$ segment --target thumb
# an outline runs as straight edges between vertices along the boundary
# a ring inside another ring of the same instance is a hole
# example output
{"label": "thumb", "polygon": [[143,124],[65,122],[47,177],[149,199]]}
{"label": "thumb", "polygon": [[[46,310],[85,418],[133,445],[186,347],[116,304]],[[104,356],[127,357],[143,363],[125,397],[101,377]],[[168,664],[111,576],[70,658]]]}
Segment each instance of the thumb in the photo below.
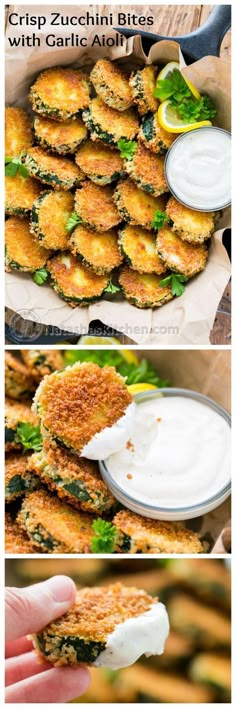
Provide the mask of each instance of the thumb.
{"label": "thumb", "polygon": [[20,638],[30,633],[39,631],[49,623],[67,611],[75,601],[76,589],[74,582],[68,576],[55,576],[48,580],[23,589],[10,587],[6,589],[5,615],[6,637],[7,641]]}

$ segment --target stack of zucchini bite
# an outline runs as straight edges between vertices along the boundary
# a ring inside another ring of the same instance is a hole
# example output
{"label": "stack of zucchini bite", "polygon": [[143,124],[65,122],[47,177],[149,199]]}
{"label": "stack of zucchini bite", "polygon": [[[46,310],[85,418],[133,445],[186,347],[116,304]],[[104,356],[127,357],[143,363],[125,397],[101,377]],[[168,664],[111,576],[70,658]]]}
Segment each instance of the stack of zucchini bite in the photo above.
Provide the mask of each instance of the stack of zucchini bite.
{"label": "stack of zucchini bite", "polygon": [[[41,284],[47,279],[51,286],[71,307],[84,306],[115,290],[109,283],[119,284],[125,298],[132,304],[141,308],[160,306],[173,298],[171,283],[163,286],[159,284],[172,270],[190,279],[205,268],[208,252],[206,242],[214,231],[214,213],[205,214],[188,209],[169,196],[164,173],[164,156],[176,136],[163,130],[158,121],[158,101],[153,97],[158,69],[152,65],[138,69],[129,76],[126,72],[127,67],[106,59],[99,59],[88,76],[80,70],[69,67],[53,67],[40,73],[31,87],[29,97],[33,119],[21,108],[9,106],[6,110],[6,157],[15,164],[20,159],[20,168],[7,171],[6,184],[6,269],[32,273],[36,283]],[[166,214],[165,225],[157,232],[153,227],[156,212]]]}

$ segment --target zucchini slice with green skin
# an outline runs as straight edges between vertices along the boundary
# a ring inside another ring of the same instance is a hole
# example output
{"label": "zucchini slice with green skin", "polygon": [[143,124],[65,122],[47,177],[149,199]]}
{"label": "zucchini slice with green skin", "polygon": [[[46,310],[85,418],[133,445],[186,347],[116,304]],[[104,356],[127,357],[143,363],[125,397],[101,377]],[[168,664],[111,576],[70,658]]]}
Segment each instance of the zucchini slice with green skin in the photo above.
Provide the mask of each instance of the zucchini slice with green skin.
{"label": "zucchini slice with green skin", "polygon": [[54,191],[43,191],[34,203],[32,207],[30,227],[30,231],[40,242],[45,248],[55,250],[65,250],[68,246],[68,234],[66,226],[74,206],[74,198],[71,192],[62,190]]}
{"label": "zucchini slice with green skin", "polygon": [[119,276],[119,281],[125,298],[132,304],[139,308],[146,309],[159,307],[174,298],[171,291],[171,286],[161,287],[159,284],[163,277],[162,275],[159,276],[155,274],[141,274],[133,270],[127,266],[124,266],[121,270]]}
{"label": "zucchini slice with green skin", "polygon": [[162,194],[168,192],[168,188],[164,171],[164,159],[161,155],[156,155],[149,150],[148,150],[140,141],[132,159],[125,162],[125,168],[130,177],[137,185],[141,189],[157,198]]}
{"label": "zucchini slice with green skin", "polygon": [[142,69],[132,73],[129,82],[131,89],[133,101],[137,106],[139,112],[142,116],[149,112],[153,112],[157,111],[158,105],[158,100],[153,96],[156,85],[157,70],[157,66],[151,65],[145,67]]}
{"label": "zucchini slice with green skin", "polygon": [[169,149],[176,138],[176,135],[168,132],[163,129],[160,124],[158,118],[157,112],[148,114],[144,118],[140,128],[139,137],[146,147],[155,153],[162,155],[165,155],[168,149]]}
{"label": "zucchini slice with green skin", "polygon": [[196,211],[185,206],[172,197],[167,201],[166,212],[171,223],[171,230],[184,241],[195,244],[202,244],[212,236],[215,228],[216,213],[212,212],[202,212]]}
{"label": "zucchini slice with green skin", "polygon": [[5,501],[8,503],[30,491],[32,491],[38,487],[40,483],[37,476],[28,470],[28,465],[30,456],[22,456],[15,454],[13,454],[6,457],[5,464]]}
{"label": "zucchini slice with green skin", "polygon": [[79,146],[87,138],[87,130],[81,118],[77,118],[73,121],[57,122],[41,116],[37,116],[34,120],[34,132],[37,143],[43,148],[50,151],[55,152],[62,155],[75,153]]}
{"label": "zucchini slice with green skin", "polygon": [[45,658],[48,662],[64,664],[81,664],[79,663],[92,664],[97,659],[99,655],[105,648],[105,643],[101,642],[95,642],[91,640],[69,635],[65,637],[58,636],[44,630],[44,631],[38,634],[34,640],[34,646]]}
{"label": "zucchini slice with green skin", "polygon": [[52,279],[52,286],[59,295],[73,307],[79,306],[85,306],[89,303],[95,301],[101,297],[109,282],[109,276],[96,274],[86,267],[69,252],[62,252],[48,261],[47,267]]}
{"label": "zucchini slice with green skin", "polygon": [[[34,393],[36,388],[36,385],[30,373],[27,368],[17,357],[13,356],[10,352],[6,351],[5,354],[5,392],[7,397],[6,406],[9,410],[9,417],[14,419],[18,417],[18,413],[34,417],[27,405],[27,404],[18,404],[17,401],[21,401],[24,399],[30,399]],[[31,422],[30,417],[25,419]]]}
{"label": "zucchini slice with green skin", "polygon": [[126,180],[118,183],[114,196],[115,203],[122,219],[133,225],[138,225],[150,230],[152,229],[152,224],[156,210],[164,211],[166,201],[164,196],[155,197],[138,188],[130,178]]}
{"label": "zucchini slice with green skin", "polygon": [[57,370],[64,368],[64,360],[63,355],[60,351],[52,350],[39,350],[31,349],[29,350],[22,350],[21,355],[26,366],[36,382],[39,383],[44,376],[49,374]]}
{"label": "zucchini slice with green skin", "polygon": [[128,224],[119,232],[119,244],[121,252],[128,262],[131,268],[140,273],[152,273],[161,274],[166,272],[166,268],[161,259],[156,252],[156,236],[154,233],[137,226],[132,226]]}
{"label": "zucchini slice with green skin", "polygon": [[5,179],[5,211],[7,215],[18,216],[22,217],[29,216],[33,203],[38,197],[42,189],[42,187],[37,180],[30,177],[23,177],[17,172],[14,177],[6,176]]}
{"label": "zucchini slice with green skin", "polygon": [[119,535],[118,546],[118,551],[121,547],[126,538],[130,538],[130,545],[129,552],[137,554],[144,553],[150,554],[161,553],[201,553],[203,550],[198,534],[185,527],[183,523],[179,522],[161,521],[143,517],[131,511],[125,510],[117,513],[113,520],[113,523],[117,529]]}
{"label": "zucchini slice with green skin", "polygon": [[83,111],[82,117],[91,134],[91,140],[100,140],[108,144],[116,144],[122,138],[128,140],[133,140],[135,137],[139,129],[139,123],[138,118],[133,108],[120,112],[107,105],[98,97],[91,100],[88,110]]}
{"label": "zucchini slice with green skin", "polygon": [[89,81],[85,74],[78,69],[74,69],[69,67],[54,67],[46,70],[39,74],[35,82],[31,87],[29,97],[33,110],[46,117],[49,117],[57,121],[64,121],[76,119],[80,114],[81,111],[89,105],[90,95],[90,86]]}
{"label": "zucchini slice with green skin", "polygon": [[56,190],[69,190],[79,184],[84,179],[84,175],[79,168],[73,161],[66,157],[61,157],[49,154],[40,147],[33,147],[28,152],[25,159],[25,164],[30,174],[41,182],[51,186]]}
{"label": "zucchini slice with green skin", "polygon": [[125,176],[125,171],[123,161],[118,150],[113,149],[101,143],[94,144],[93,140],[88,140],[81,146],[75,156],[75,162],[86,175],[88,177],[96,184],[103,186],[119,179]]}
{"label": "zucchini slice with green skin", "polygon": [[24,272],[35,272],[36,270],[44,267],[50,254],[50,251],[41,246],[33,237],[30,232],[30,225],[28,219],[21,219],[17,217],[11,217],[6,221],[5,228],[5,254],[6,266],[12,270],[18,270]]}
{"label": "zucchini slice with green skin", "polygon": [[157,252],[167,268],[168,268],[189,278],[193,277],[205,268],[208,255],[208,250],[206,246],[193,244],[182,240],[169,228],[163,228],[158,231],[156,246]]}
{"label": "zucchini slice with green skin", "polygon": [[130,108],[132,104],[132,95],[129,83],[128,77],[116,63],[111,61],[108,59],[99,59],[94,66],[90,74],[90,78],[98,95],[102,100],[106,104],[114,109],[122,112]]}
{"label": "zucchini slice with green skin", "polygon": [[113,198],[114,193],[111,186],[108,185],[104,187],[99,186],[91,182],[86,182],[80,189],[76,190],[75,197],[75,210],[83,224],[92,228],[99,232],[109,230],[116,226],[121,220],[119,212],[116,207]]}
{"label": "zucchini slice with green skin", "polygon": [[19,107],[6,107],[5,114],[5,155],[9,158],[19,157],[23,151],[26,151],[31,146],[33,141],[32,122],[25,110]]}
{"label": "zucchini slice with green skin", "polygon": [[82,259],[83,264],[98,274],[108,274],[115,268],[121,265],[123,258],[120,253],[118,246],[118,239],[116,231],[113,229],[103,232],[96,232],[90,228],[81,224],[75,228],[70,237],[70,245],[72,253]]}

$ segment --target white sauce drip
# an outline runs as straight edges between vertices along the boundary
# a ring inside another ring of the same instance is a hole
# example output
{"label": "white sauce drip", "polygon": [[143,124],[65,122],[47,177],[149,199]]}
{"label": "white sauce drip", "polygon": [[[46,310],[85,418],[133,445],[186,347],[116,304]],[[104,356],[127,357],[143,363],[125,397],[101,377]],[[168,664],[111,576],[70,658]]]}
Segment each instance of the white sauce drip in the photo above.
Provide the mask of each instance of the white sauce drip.
{"label": "white sauce drip", "polygon": [[134,432],[135,422],[135,415],[136,405],[133,401],[127,408],[125,413],[114,425],[105,428],[101,431],[93,436],[89,442],[85,445],[80,454],[84,457],[94,460],[102,460],[110,455],[119,451],[127,442]]}

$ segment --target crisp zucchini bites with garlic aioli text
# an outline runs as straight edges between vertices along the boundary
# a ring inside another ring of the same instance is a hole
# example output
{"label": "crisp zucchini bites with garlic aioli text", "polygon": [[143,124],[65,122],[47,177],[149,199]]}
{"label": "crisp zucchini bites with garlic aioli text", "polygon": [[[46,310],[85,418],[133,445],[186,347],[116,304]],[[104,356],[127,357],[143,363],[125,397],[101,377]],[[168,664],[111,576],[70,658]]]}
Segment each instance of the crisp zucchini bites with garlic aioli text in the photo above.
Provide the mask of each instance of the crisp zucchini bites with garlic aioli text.
{"label": "crisp zucchini bites with garlic aioli text", "polygon": [[120,139],[133,140],[138,132],[139,128],[139,124],[137,116],[133,108],[120,112],[107,105],[98,97],[92,99],[88,109],[83,112],[82,116],[85,123],[90,132],[90,136],[92,140],[100,140],[108,144],[117,144]]}
{"label": "crisp zucchini bites with garlic aioli text", "polygon": [[31,175],[41,182],[51,186],[57,190],[69,190],[77,185],[84,179],[84,175],[76,164],[70,159],[66,157],[61,157],[49,154],[40,147],[32,147],[28,152],[25,159],[25,163],[28,170]]}
{"label": "crisp zucchini bites with garlic aioli text", "polygon": [[86,182],[80,189],[76,190],[75,197],[75,210],[77,214],[82,222],[98,231],[105,231],[110,229],[117,225],[121,220],[120,215],[113,200],[113,189],[109,186],[102,187],[90,182]]}
{"label": "crisp zucchini bites with garlic aioli text", "polygon": [[69,120],[64,122],[58,122],[42,116],[38,116],[34,118],[34,131],[36,140],[39,145],[47,150],[60,154],[75,153],[79,146],[87,137],[87,130],[81,118],[77,118],[73,121]]}
{"label": "crisp zucchini bites with garlic aioli text", "polygon": [[52,350],[45,350],[30,349],[26,350],[22,350],[21,353],[23,360],[34,380],[39,383],[44,376],[53,372],[54,371],[62,369],[64,366],[64,361],[62,353],[60,351]]}
{"label": "crisp zucchini bites with garlic aioli text", "polygon": [[[5,403],[5,451],[9,452],[13,450],[22,450],[22,444],[18,434],[18,426],[22,423],[29,423],[33,426],[36,426],[39,422],[36,416],[31,409],[30,404],[24,403],[10,398],[6,398]],[[12,380],[10,385],[9,378],[8,381],[7,392],[13,393],[17,392],[21,399],[25,397],[27,398],[28,389],[23,386],[29,386],[29,382],[21,379],[20,378],[21,371],[18,371],[19,379],[22,385],[19,389],[19,380]],[[8,363],[8,374],[10,373]],[[15,379],[16,379],[16,375],[17,371],[15,371]],[[32,395],[33,391],[32,391],[28,395]]]}
{"label": "crisp zucchini bites with garlic aioli text", "polygon": [[5,211],[7,215],[18,216],[22,217],[25,216],[29,216],[34,201],[39,195],[42,190],[42,185],[39,184],[37,180],[31,177],[23,177],[17,172],[13,177],[9,176],[5,176]]}
{"label": "crisp zucchini bites with garlic aioli text", "polygon": [[140,142],[139,142],[136,150],[131,160],[127,160],[125,163],[125,168],[131,179],[136,182],[138,187],[148,193],[156,197],[168,191],[168,187],[166,181],[164,171],[164,159],[161,155],[156,155],[149,150]]}
{"label": "crisp zucchini bites with garlic aioli text", "polygon": [[113,229],[103,232],[96,232],[90,228],[79,224],[74,230],[71,235],[69,245],[73,254],[80,257],[85,266],[92,269],[96,274],[104,274],[109,273],[115,268],[119,266],[122,262],[123,258],[120,253],[118,245],[118,239],[116,231]]}
{"label": "crisp zucchini bites with garlic aioli text", "polygon": [[133,270],[127,266],[124,266],[121,270],[119,276],[119,282],[125,297],[130,303],[141,309],[153,308],[161,306],[173,298],[171,287],[168,285],[164,287],[158,285],[163,278],[163,275],[149,274],[141,274]]}
{"label": "crisp zucchini bites with garlic aioli text", "polygon": [[92,140],[87,140],[79,149],[75,156],[75,162],[91,181],[101,186],[111,183],[115,180],[120,179],[125,175],[124,165],[118,150],[109,147],[100,142],[95,144]]}
{"label": "crisp zucchini bites with garlic aioli text", "polygon": [[[119,512],[113,519],[113,523],[116,527],[119,534],[119,539],[117,545],[119,551],[123,546],[123,541],[125,538],[126,550],[130,553],[145,553],[149,554],[158,553],[201,553],[203,549],[198,535],[185,527],[183,523],[163,521],[145,518],[133,512],[124,510]],[[129,539],[129,550],[127,547]]]}
{"label": "crisp zucchini bites with garlic aioli text", "polygon": [[69,218],[74,206],[74,198],[70,191],[56,191],[42,191],[38,199],[33,204],[31,218],[30,231],[46,248],[54,250],[65,250],[68,246],[68,233],[66,227]]}
{"label": "crisp zucchini bites with garlic aioli text", "polygon": [[100,475],[97,462],[86,459],[73,454],[62,447],[55,444],[51,445],[45,441],[42,451],[31,456],[28,467],[31,472],[37,474],[43,483],[45,483],[52,491],[56,491],[59,497],[73,506],[78,509],[97,514],[110,511],[114,507],[116,502]]}
{"label": "crisp zucchini bites with garlic aioli text", "polygon": [[208,250],[205,245],[197,245],[185,242],[178,237],[170,228],[163,228],[158,231],[157,240],[157,252],[166,266],[168,268],[175,272],[180,273],[190,279],[205,268],[208,255]]}
{"label": "crisp zucchini bites with garlic aioli text", "polygon": [[215,213],[211,212],[202,212],[193,210],[185,206],[179,202],[172,196],[168,201],[166,208],[166,212],[171,222],[171,228],[175,234],[185,241],[192,243],[200,244],[202,243],[211,237],[214,231],[215,221]]}
{"label": "crisp zucchini bites with garlic aioli text", "polygon": [[140,128],[139,135],[140,139],[146,147],[155,153],[162,155],[164,155],[171,146],[175,139],[177,135],[168,132],[163,129],[160,124],[158,118],[158,113],[156,112],[151,114],[147,114],[144,118]]}
{"label": "crisp zucchini bites with garlic aioli text", "polygon": [[49,117],[58,121],[65,121],[77,118],[82,110],[89,105],[90,89],[89,81],[85,74],[77,69],[61,67],[52,67],[39,74],[35,82],[31,87],[29,97],[33,110],[41,114],[46,117]]}
{"label": "crisp zucchini bites with garlic aioli text", "polygon": [[51,276],[52,282],[52,286],[57,293],[73,307],[78,305],[85,306],[90,303],[101,297],[109,282],[109,277],[106,275],[99,275],[95,273],[90,269],[85,267],[82,263],[69,252],[65,251],[55,256],[47,262],[47,268]]}
{"label": "crisp zucchini bites with garlic aioli text", "polygon": [[38,488],[40,484],[39,477],[28,470],[28,466],[30,455],[21,455],[13,453],[6,457],[5,464],[5,499],[6,503],[9,503],[28,492]]}
{"label": "crisp zucchini bites with garlic aioli text", "polygon": [[99,59],[94,66],[90,74],[90,78],[98,95],[102,100],[105,103],[109,106],[119,111],[123,111],[129,109],[132,104],[132,95],[129,83],[128,77],[118,65],[108,59]]}
{"label": "crisp zucchini bites with garlic aioli text", "polygon": [[155,197],[144,192],[135,185],[131,179],[126,180],[118,183],[117,187],[114,194],[114,200],[120,215],[121,219],[126,221],[131,224],[142,226],[148,230],[152,230],[152,224],[156,210],[164,210],[166,201],[164,196]]}
{"label": "crisp zucchini bites with garlic aioli text", "polygon": [[131,268],[140,273],[154,273],[158,274],[165,273],[166,268],[161,259],[156,252],[156,237],[154,233],[146,230],[139,226],[134,226],[126,224],[123,229],[119,231],[119,245],[122,253],[128,262]]}
{"label": "crisp zucchini bites with garlic aioli text", "polygon": [[5,153],[6,157],[11,158],[18,157],[31,146],[33,141],[32,122],[25,110],[19,107],[7,107],[5,111]]}
{"label": "crisp zucchini bites with garlic aioli text", "polygon": [[139,112],[142,116],[149,112],[156,112],[158,107],[158,102],[154,95],[154,90],[156,86],[157,66],[150,65],[143,68],[132,73],[129,82],[131,89],[132,93],[133,101],[137,106]]}
{"label": "crisp zucchini bites with garlic aioli text", "polygon": [[36,241],[31,234],[29,220],[16,217],[11,217],[6,221],[5,228],[6,270],[15,270],[34,273],[36,270],[44,267],[50,254],[50,250],[47,250]]}

